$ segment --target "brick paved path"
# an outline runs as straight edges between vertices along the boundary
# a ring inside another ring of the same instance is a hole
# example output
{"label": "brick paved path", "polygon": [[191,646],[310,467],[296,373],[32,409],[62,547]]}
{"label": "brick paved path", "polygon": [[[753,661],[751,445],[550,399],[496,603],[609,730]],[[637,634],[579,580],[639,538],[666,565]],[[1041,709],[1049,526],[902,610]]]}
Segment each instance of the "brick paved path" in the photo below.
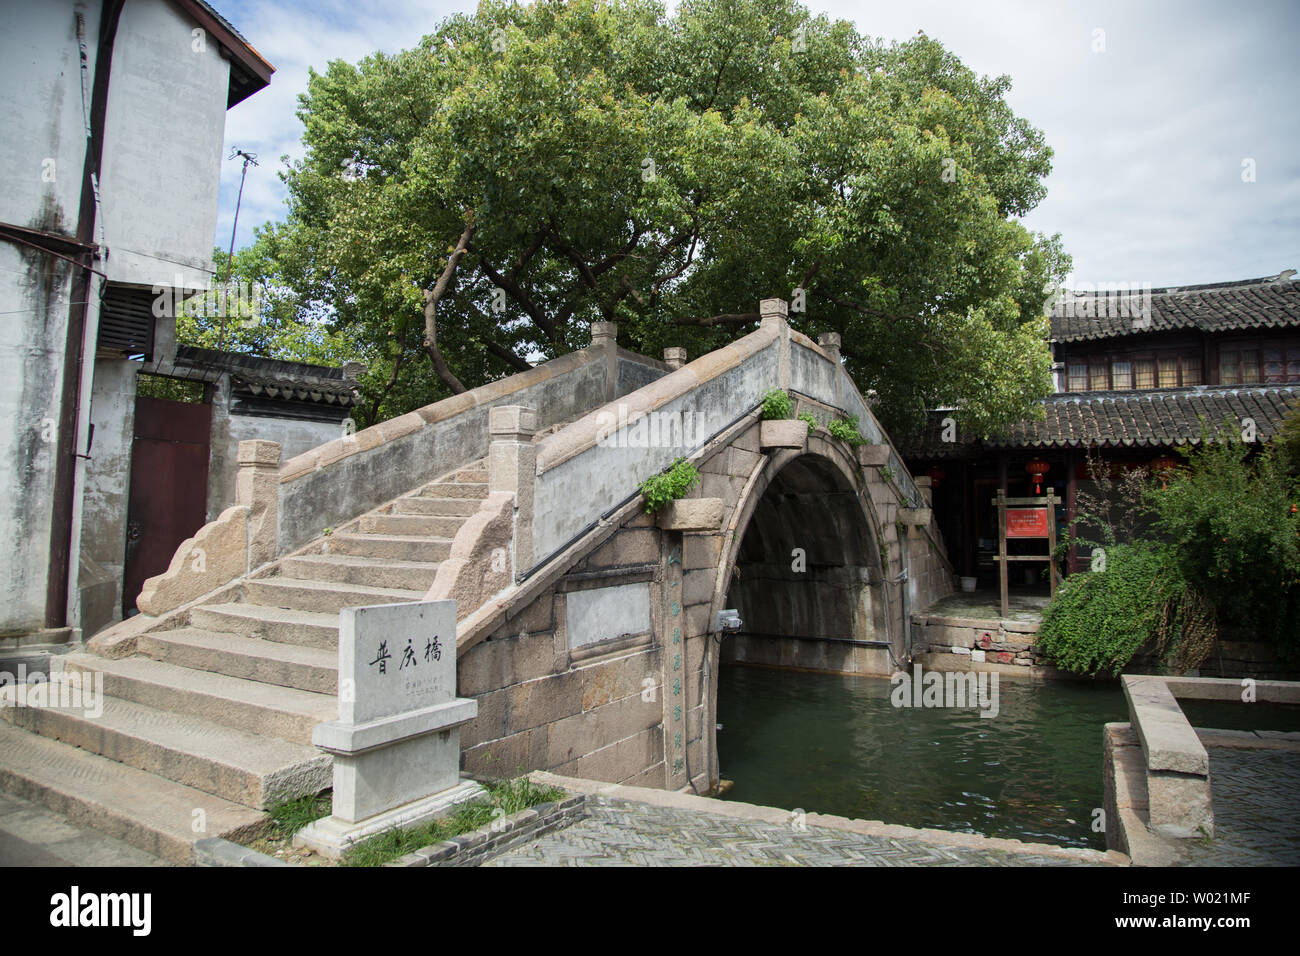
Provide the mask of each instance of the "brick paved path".
{"label": "brick paved path", "polygon": [[1089,865],[1089,860],[997,849],[945,845],[918,839],[896,839],[812,826],[799,833],[793,827],[692,810],[658,806],[595,795],[588,797],[588,818],[489,860],[484,866],[763,866],[802,865],[825,866],[1034,866]]}

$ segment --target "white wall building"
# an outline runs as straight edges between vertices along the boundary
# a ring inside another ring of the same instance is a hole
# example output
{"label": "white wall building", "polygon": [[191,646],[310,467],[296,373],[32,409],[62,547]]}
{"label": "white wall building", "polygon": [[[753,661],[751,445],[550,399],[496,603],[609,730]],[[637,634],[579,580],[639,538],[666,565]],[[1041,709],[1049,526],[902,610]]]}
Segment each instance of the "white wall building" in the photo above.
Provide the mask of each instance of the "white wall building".
{"label": "white wall building", "polygon": [[0,430],[0,534],[6,546],[0,550],[0,650],[20,644],[65,642],[80,629],[81,590],[108,577],[121,581],[137,373],[143,361],[166,362],[174,339],[174,320],[153,318],[154,286],[209,287],[226,110],[268,84],[273,68],[203,0],[46,0],[9,8],[0,38],[0,349],[0,414],[10,427]]}

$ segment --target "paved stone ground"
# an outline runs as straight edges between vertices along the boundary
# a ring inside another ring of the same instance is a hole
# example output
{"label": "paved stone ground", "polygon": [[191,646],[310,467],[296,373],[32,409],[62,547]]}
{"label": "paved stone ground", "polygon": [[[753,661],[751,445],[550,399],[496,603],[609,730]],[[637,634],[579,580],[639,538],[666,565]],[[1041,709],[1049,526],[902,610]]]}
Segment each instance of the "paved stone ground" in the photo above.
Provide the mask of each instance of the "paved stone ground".
{"label": "paved stone ground", "polygon": [[1215,821],[1215,839],[1207,841],[1193,840],[1179,841],[1188,866],[1300,866],[1300,752],[1207,747],[1210,760],[1211,782]]}
{"label": "paved stone ground", "polygon": [[78,867],[167,866],[166,862],[125,843],[94,830],[79,827],[60,815],[51,812],[34,803],[6,793],[0,793],[0,867]]}
{"label": "paved stone ground", "polygon": [[588,797],[588,818],[484,862],[484,866],[1037,866],[1089,865],[1083,861],[1032,853],[939,844],[919,839],[901,839],[855,833],[809,825],[803,833],[790,826],[744,819],[700,811],[652,805],[603,796]]}

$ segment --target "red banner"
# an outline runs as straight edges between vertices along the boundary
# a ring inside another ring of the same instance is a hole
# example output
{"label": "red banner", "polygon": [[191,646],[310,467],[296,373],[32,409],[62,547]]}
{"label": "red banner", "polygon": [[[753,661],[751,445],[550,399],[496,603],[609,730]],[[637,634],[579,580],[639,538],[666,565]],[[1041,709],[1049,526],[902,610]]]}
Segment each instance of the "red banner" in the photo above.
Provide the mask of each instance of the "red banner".
{"label": "red banner", "polygon": [[1006,509],[1006,538],[1045,538],[1049,536],[1048,525],[1048,510],[1045,506],[1040,508],[1022,508]]}

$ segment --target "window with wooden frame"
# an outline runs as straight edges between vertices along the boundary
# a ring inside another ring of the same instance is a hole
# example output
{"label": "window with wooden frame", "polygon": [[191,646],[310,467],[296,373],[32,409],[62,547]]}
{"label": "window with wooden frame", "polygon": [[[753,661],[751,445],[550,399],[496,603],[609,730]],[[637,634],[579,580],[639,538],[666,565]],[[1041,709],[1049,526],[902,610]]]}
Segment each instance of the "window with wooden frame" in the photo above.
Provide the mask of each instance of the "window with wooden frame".
{"label": "window with wooden frame", "polygon": [[1081,392],[1087,390],[1087,366],[1081,362],[1077,363],[1073,362],[1068,364],[1068,374],[1067,389],[1071,392]]}
{"label": "window with wooden frame", "polygon": [[[1070,360],[1067,364],[1067,387],[1070,392],[1167,388],[1203,384],[1204,380],[1200,355],[1171,350],[1155,352],[1096,355]],[[1300,354],[1297,354],[1297,369],[1300,369]]]}
{"label": "window with wooden frame", "polygon": [[1223,385],[1252,384],[1279,384],[1300,381],[1300,341],[1290,340],[1277,341],[1239,340],[1221,345],[1219,349],[1219,383]]}

